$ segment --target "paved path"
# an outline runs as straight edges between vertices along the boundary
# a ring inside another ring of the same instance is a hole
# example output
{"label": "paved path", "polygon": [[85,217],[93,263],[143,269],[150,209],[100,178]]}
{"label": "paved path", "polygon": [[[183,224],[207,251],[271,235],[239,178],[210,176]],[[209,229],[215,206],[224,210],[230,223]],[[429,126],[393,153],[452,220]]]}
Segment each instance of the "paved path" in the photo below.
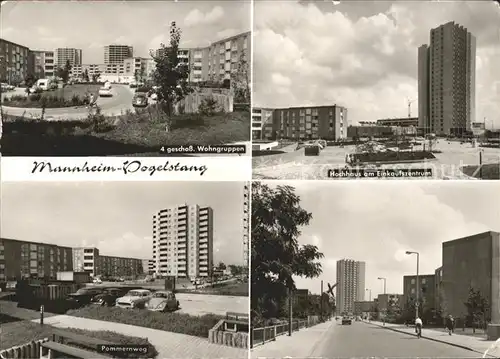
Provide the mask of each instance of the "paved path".
{"label": "paved path", "polygon": [[[105,98],[99,97],[97,103],[100,107],[103,114],[108,116],[119,115],[128,110],[133,110],[132,102],[133,92],[128,86],[115,84],[112,88],[113,96]],[[84,106],[80,106],[78,107],[73,107],[46,109],[45,114],[45,120],[70,119],[76,119],[88,117],[89,110]],[[35,118],[40,118],[43,109],[37,108],[32,108],[32,109],[13,107],[2,106],[3,113],[7,115],[24,116]]]}
{"label": "paved path", "polygon": [[[487,352],[491,357],[500,357],[500,339],[496,342],[486,340],[484,335],[473,336],[469,335],[460,335],[460,330],[450,336],[448,333],[438,329],[428,329],[424,328],[423,333],[423,338],[461,348],[469,350],[482,355]],[[408,335],[415,336],[415,332],[413,327],[408,327],[401,325],[386,323],[385,327],[381,322],[372,321],[372,322],[366,324],[397,332]]]}
{"label": "paved path", "polygon": [[[219,359],[226,358],[248,358],[248,351],[244,349],[233,348],[209,343],[207,339],[181,334],[152,329],[123,324],[68,316],[64,314],[44,319],[44,323],[50,325],[61,328],[75,328],[89,330],[107,330],[125,335],[147,338],[159,353],[157,358],[162,359],[166,358],[173,359],[200,358],[215,358]],[[39,322],[37,319],[32,322]]]}

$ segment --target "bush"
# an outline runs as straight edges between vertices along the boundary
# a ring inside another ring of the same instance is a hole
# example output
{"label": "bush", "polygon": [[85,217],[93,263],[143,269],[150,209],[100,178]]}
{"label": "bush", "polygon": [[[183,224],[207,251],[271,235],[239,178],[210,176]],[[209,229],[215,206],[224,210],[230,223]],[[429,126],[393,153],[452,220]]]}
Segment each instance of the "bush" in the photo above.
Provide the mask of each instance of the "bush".
{"label": "bush", "polygon": [[33,102],[37,102],[41,100],[42,96],[41,93],[38,93],[36,92],[34,93],[29,96],[29,100]]}
{"label": "bush", "polygon": [[81,102],[81,100],[79,96],[75,94],[76,95],[73,95],[71,99],[71,103],[76,106],[77,104],[78,106]]}
{"label": "bush", "polygon": [[174,117],[171,122],[170,126],[171,130],[186,128],[194,128],[201,127],[205,125],[203,117],[201,114],[182,114],[184,115],[179,115]]}
{"label": "bush", "polygon": [[146,310],[130,310],[113,307],[89,306],[83,308],[68,311],[67,315],[92,319],[138,326],[200,337],[207,338],[209,330],[213,328],[223,317],[211,314],[200,316],[192,316],[187,314],[154,312]]}
{"label": "bush", "polygon": [[220,110],[217,101],[211,96],[210,96],[203,99],[198,109],[198,113],[204,116],[211,117],[217,114]]}

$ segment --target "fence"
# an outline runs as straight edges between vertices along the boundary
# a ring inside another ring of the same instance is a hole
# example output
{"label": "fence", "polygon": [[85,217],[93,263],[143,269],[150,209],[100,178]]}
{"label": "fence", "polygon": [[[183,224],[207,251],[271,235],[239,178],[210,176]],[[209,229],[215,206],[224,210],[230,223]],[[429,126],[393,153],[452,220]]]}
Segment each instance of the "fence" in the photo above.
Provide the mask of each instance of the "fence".
{"label": "fence", "polygon": [[[256,347],[254,346],[262,345],[268,342],[276,340],[276,338],[289,332],[289,322],[281,324],[259,328],[251,328],[251,348]],[[310,325],[309,320],[297,320],[292,322],[292,332],[308,327],[312,325],[318,324],[318,322],[312,321]]]}
{"label": "fence", "polygon": [[40,340],[30,342],[23,345],[17,346],[7,349],[0,351],[0,359],[9,359],[13,358],[20,359],[29,359],[38,358],[40,354],[41,345],[49,340],[48,338]]}
{"label": "fence", "polygon": [[195,92],[188,95],[182,100],[177,103],[174,107],[174,111],[176,114],[189,113],[194,113],[198,112],[198,110],[203,100],[210,98],[215,100],[219,109],[225,112],[233,112],[233,97],[231,94],[199,92]]}

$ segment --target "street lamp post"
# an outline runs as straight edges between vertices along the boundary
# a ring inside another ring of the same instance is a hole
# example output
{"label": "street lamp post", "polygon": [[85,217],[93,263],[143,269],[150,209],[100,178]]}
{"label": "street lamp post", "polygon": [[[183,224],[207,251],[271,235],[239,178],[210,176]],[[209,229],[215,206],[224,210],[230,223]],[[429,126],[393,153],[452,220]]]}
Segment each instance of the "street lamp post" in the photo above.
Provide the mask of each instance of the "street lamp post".
{"label": "street lamp post", "polygon": [[415,254],[417,259],[416,270],[416,302],[415,306],[416,310],[416,318],[420,317],[419,316],[419,252],[413,251],[406,251],[406,254],[409,255]]}
{"label": "street lamp post", "polygon": [[[377,279],[379,280],[383,280],[384,286],[383,293],[385,296],[386,292],[386,278],[382,277],[378,277]],[[385,316],[387,312],[387,307],[384,309],[383,322],[384,327],[385,325]],[[387,301],[387,305],[388,307],[388,299]]]}

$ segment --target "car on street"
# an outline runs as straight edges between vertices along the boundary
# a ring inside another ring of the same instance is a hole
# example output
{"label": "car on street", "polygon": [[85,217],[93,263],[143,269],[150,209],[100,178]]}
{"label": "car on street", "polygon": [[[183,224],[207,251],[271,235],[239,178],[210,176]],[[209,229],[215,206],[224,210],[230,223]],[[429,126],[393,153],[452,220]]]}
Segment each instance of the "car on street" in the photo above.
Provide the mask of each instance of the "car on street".
{"label": "car on street", "polygon": [[137,289],[142,289],[140,288],[133,288],[127,287],[129,288],[108,288],[104,289],[102,293],[95,296],[91,299],[91,304],[105,306],[114,306],[117,299],[122,297],[127,294],[130,290]]}
{"label": "car on street", "polygon": [[352,323],[352,318],[349,316],[345,316],[343,317],[342,318],[342,325],[351,325]]}
{"label": "car on street", "polygon": [[152,296],[152,292],[148,290],[144,289],[136,289],[128,291],[125,296],[116,299],[116,306],[122,308],[127,309],[144,308],[145,304],[149,301]]}
{"label": "car on street", "polygon": [[149,300],[145,305],[146,309],[153,311],[158,311],[163,312],[170,311],[174,311],[179,309],[179,302],[176,298],[175,294],[171,291],[162,291],[164,290],[155,292]]}
{"label": "car on street", "polygon": [[84,287],[86,288],[82,288],[78,289],[75,293],[72,293],[68,294],[68,298],[69,302],[71,302],[74,307],[81,307],[90,304],[93,297],[103,292],[103,288],[90,288]]}
{"label": "car on street", "polygon": [[101,284],[102,282],[103,281],[99,278],[94,278],[93,281],[94,284]]}
{"label": "car on street", "polygon": [[147,93],[141,92],[136,92],[134,95],[132,102],[132,105],[135,107],[146,107],[148,104],[148,98]]}
{"label": "car on street", "polygon": [[98,93],[100,97],[112,97],[113,95],[110,88],[102,87],[101,86]]}

